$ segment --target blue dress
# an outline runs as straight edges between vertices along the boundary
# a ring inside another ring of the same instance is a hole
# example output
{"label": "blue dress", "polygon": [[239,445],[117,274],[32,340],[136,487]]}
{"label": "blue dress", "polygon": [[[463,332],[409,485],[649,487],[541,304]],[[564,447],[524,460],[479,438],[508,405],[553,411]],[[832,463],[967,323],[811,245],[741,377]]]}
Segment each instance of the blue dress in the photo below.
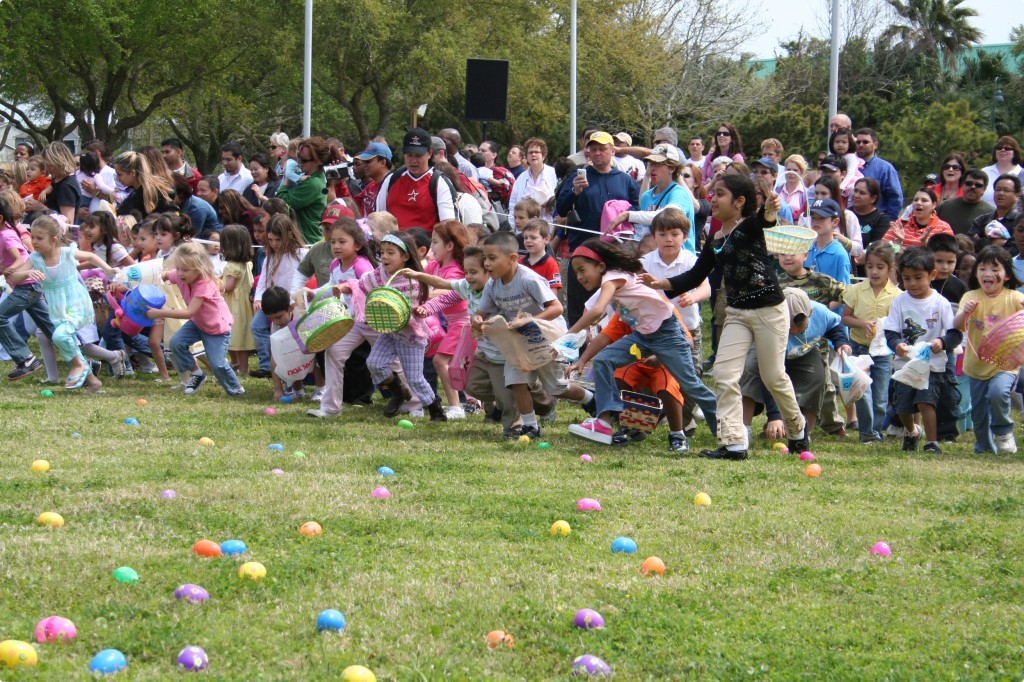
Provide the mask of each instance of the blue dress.
{"label": "blue dress", "polygon": [[36,251],[28,255],[33,268],[47,274],[41,283],[51,319],[54,325],[54,334],[53,341],[67,361],[79,354],[76,333],[81,328],[94,324],[95,320],[92,302],[82,279],[77,269],[76,246],[69,246],[60,248],[60,260],[56,266],[48,266],[45,262],[43,256]]}

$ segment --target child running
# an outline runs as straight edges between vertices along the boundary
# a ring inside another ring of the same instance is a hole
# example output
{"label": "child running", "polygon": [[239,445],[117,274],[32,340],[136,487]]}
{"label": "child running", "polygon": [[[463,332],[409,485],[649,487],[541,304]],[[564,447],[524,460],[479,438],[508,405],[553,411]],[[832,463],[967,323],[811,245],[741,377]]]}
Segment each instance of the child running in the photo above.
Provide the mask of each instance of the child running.
{"label": "child running", "polygon": [[963,373],[969,377],[972,406],[972,418],[975,437],[975,452],[1016,453],[1017,447],[1013,433],[1014,424],[1011,413],[1011,393],[1017,380],[1019,367],[1008,371],[979,358],[977,351],[984,337],[996,324],[1024,308],[1024,295],[1015,289],[1021,285],[1014,274],[1011,255],[1000,246],[984,247],[978,256],[970,283],[971,289],[963,296],[954,323],[957,328],[966,330],[969,341],[963,364]]}
{"label": "child running", "polygon": [[[440,343],[432,360],[446,396],[448,407],[445,411],[448,419],[464,419],[466,415],[459,398],[458,390],[452,387],[449,368],[462,331],[469,320],[467,301],[461,298],[439,311],[446,317],[448,325],[447,331]],[[430,253],[434,256],[425,269],[426,274],[436,276],[442,279],[451,281],[463,279],[465,275],[463,260],[464,250],[469,239],[466,227],[460,222],[453,219],[436,224],[432,233]]]}
{"label": "child running", "polygon": [[250,328],[253,312],[250,296],[253,285],[253,275],[252,268],[253,250],[251,238],[248,230],[244,225],[232,224],[225,226],[220,234],[222,254],[225,264],[222,276],[222,284],[224,299],[233,319],[231,337],[228,347],[232,361],[240,377],[248,374],[249,355],[256,347]]}

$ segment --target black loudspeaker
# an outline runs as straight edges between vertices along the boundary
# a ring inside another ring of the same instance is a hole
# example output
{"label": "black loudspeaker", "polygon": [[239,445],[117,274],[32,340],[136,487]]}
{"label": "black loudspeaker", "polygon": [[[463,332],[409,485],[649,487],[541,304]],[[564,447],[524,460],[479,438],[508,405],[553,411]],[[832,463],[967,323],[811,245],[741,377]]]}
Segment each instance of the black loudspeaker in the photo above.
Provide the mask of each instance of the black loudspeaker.
{"label": "black loudspeaker", "polygon": [[509,60],[468,59],[466,69],[465,116],[466,120],[489,121],[505,121],[507,117],[509,66]]}

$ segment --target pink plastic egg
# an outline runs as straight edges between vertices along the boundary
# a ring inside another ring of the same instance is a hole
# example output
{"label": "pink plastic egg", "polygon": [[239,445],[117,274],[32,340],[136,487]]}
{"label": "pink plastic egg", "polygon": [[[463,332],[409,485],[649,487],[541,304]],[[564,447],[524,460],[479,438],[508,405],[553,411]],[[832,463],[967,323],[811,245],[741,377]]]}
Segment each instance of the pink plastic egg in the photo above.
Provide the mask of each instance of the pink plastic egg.
{"label": "pink plastic egg", "polygon": [[801,461],[815,461],[815,456],[812,452],[805,451],[798,456]]}
{"label": "pink plastic egg", "polygon": [[264,414],[268,416],[273,416],[277,414],[277,410],[274,408],[267,408],[264,410]]}
{"label": "pink plastic egg", "polygon": [[892,552],[890,546],[885,542],[880,541],[874,544],[871,549],[871,554],[878,556],[890,556]]}
{"label": "pink plastic egg", "polygon": [[582,498],[577,503],[577,509],[581,511],[601,511],[601,504],[595,499],[591,498]]}
{"label": "pink plastic egg", "polygon": [[376,498],[389,498],[391,495],[390,491],[384,486],[381,486],[376,488],[372,491],[371,495]]}
{"label": "pink plastic egg", "polygon": [[591,462],[593,461],[593,457],[589,454],[584,454],[580,456],[580,460],[586,462]]}
{"label": "pink plastic egg", "polygon": [[50,616],[42,620],[36,625],[34,633],[37,642],[41,643],[67,641],[74,639],[77,635],[77,629],[73,622],[69,619],[57,616]]}

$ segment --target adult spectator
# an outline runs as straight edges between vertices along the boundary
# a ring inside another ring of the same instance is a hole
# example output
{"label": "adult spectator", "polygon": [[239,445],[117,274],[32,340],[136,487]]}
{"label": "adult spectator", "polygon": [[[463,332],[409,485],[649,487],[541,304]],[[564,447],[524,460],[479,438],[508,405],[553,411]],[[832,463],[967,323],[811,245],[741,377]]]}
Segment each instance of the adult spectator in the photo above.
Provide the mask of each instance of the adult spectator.
{"label": "adult spectator", "polygon": [[512,188],[516,177],[510,169],[496,165],[499,149],[497,143],[492,141],[483,141],[480,146],[480,153],[483,157],[485,167],[491,172],[490,187],[492,195],[491,199],[497,201],[507,209],[511,195]]}
{"label": "adult spectator", "polygon": [[183,176],[189,183],[193,194],[195,194],[199,179],[203,176],[184,159],[182,143],[180,139],[172,137],[162,140],[161,145],[161,152],[165,165],[171,173]]}
{"label": "adult spectator", "polygon": [[530,138],[525,144],[527,155],[528,170],[517,179],[513,186],[509,201],[508,211],[509,217],[514,216],[515,207],[518,202],[525,198],[531,198],[535,200],[542,206],[554,195],[557,184],[555,169],[546,163],[548,148],[544,140],[539,138]]}
{"label": "adult spectator", "polygon": [[462,146],[462,140],[460,132],[453,128],[446,128],[439,131],[438,136],[444,141],[449,162],[461,173],[470,179],[477,180],[478,176],[475,167],[461,154],[460,150]]}
{"label": "adult spectator", "polygon": [[256,206],[249,203],[243,196],[234,190],[226,190],[218,195],[216,202],[214,206],[220,221],[223,225],[239,224],[248,228],[251,235],[254,230],[256,217],[261,214]]}
{"label": "adult spectator", "polygon": [[153,174],[146,156],[137,151],[126,151],[115,159],[114,165],[118,180],[131,191],[118,208],[118,214],[123,215],[135,213],[140,217],[145,217],[151,214],[177,210],[177,206],[173,202],[173,187],[161,176]]}
{"label": "adult spectator", "polygon": [[645,171],[645,167],[643,162],[633,156],[628,154],[623,150],[632,146],[632,137],[627,133],[623,131],[615,134],[613,137],[614,144],[616,148],[615,159],[618,163],[618,167],[639,183],[643,181]]}
{"label": "adult spectator", "polygon": [[25,201],[28,214],[43,209],[58,213],[63,216],[69,226],[74,224],[81,195],[79,184],[75,176],[76,164],[69,148],[62,142],[51,142],[42,150],[42,157],[45,169],[51,179],[51,185],[44,204],[31,198]]}
{"label": "adult spectator", "polygon": [[979,169],[972,169],[966,172],[961,195],[941,202],[936,212],[939,218],[947,222],[956,234],[967,234],[974,222],[980,215],[993,212],[996,206],[982,199],[989,181],[987,173]]}
{"label": "adult spectator", "polygon": [[849,208],[861,225],[863,246],[867,248],[870,244],[883,238],[890,226],[891,222],[886,214],[878,209],[878,203],[881,197],[881,192],[877,181],[872,178],[861,178],[855,182]]}
{"label": "adult spectator", "polygon": [[904,199],[898,173],[891,163],[881,158],[876,154],[879,144],[876,132],[870,128],[863,128],[856,131],[856,155],[864,161],[862,172],[864,176],[874,178],[879,184],[881,195],[881,200],[878,207],[893,221],[899,219]]}
{"label": "adult spectator", "polygon": [[194,194],[213,206],[220,191],[220,185],[217,177],[212,175],[202,176],[197,184],[196,190]]}
{"label": "adult spectator", "polygon": [[221,146],[221,162],[224,170],[218,177],[221,192],[232,189],[242,193],[252,184],[253,179],[244,161],[244,151],[240,144],[233,142]]}
{"label": "adult spectator", "polygon": [[184,175],[174,173],[174,202],[180,211],[188,214],[195,232],[195,236],[199,238],[207,238],[212,233],[222,232],[223,226],[214,207],[200,197],[194,195],[190,184]]}
{"label": "adult spectator", "polygon": [[[752,178],[756,181],[759,177],[769,181],[773,189],[779,187],[780,183],[779,172],[779,165],[778,160],[772,157],[764,157],[759,159],[751,164]],[[794,215],[792,209],[786,201],[782,201],[781,206],[778,212],[778,216],[781,221],[791,224],[794,222]]]}
{"label": "adult spectator", "polygon": [[[613,167],[614,143],[608,132],[596,131],[589,136],[586,147],[589,164],[585,168],[585,174],[574,177],[571,184],[567,182],[563,185],[557,200],[558,215],[567,216],[574,210],[579,219],[579,230],[568,228],[567,235],[570,252],[600,229],[601,217],[605,203],[611,200],[625,200],[633,207],[637,207],[639,202],[639,186],[630,176]],[[583,313],[584,303],[589,295],[572,271],[568,275],[567,289],[568,319],[570,325],[574,325]]]}
{"label": "adult spectator", "polygon": [[[784,148],[781,142],[775,138],[767,138],[761,142],[760,149],[761,151],[760,158],[772,158],[780,168],[783,163],[783,158]],[[776,191],[785,183],[785,178],[784,174],[776,173],[776,183],[774,187]],[[780,218],[786,219],[780,212]]]}
{"label": "adult spectator", "polygon": [[254,181],[241,195],[253,206],[259,206],[267,199],[275,197],[280,181],[274,169],[274,165],[264,153],[256,153],[249,159],[249,169]]}
{"label": "adult spectator", "polygon": [[[104,200],[115,206],[124,198],[125,192],[119,187],[115,170],[108,164],[109,154],[106,144],[99,140],[93,140],[86,143],[83,147],[83,154],[93,154],[98,165],[99,184],[95,179],[79,176],[78,180],[82,196],[82,204],[80,205],[79,216],[83,220],[88,215],[83,212],[97,210],[99,201]],[[99,185],[118,188],[112,193],[108,194],[100,189]],[[84,206],[86,199],[89,199],[88,206]]]}
{"label": "adult spectator", "polygon": [[597,127],[593,125],[586,125],[583,129],[580,139],[580,150],[570,154],[568,158],[579,167],[583,166],[588,162],[587,153],[587,142],[591,134],[598,131]]}
{"label": "adult spectator", "polygon": [[830,135],[842,128],[852,129],[852,121],[848,115],[842,113],[838,113],[830,119]]}
{"label": "adult spectator", "polygon": [[385,144],[377,142],[370,142],[366,149],[354,158],[361,163],[364,182],[364,188],[354,198],[363,218],[376,210],[376,202],[381,183],[386,176],[391,172],[393,155],[391,149]]}
{"label": "adult spectator", "polygon": [[912,203],[912,212],[908,218],[894,221],[890,224],[890,230],[884,235],[883,240],[895,242],[901,249],[913,246],[925,246],[929,238],[936,234],[946,234],[953,235],[952,229],[934,213],[938,201],[934,190],[928,187],[922,187],[915,193]]}
{"label": "adult spectator", "polygon": [[270,136],[268,148],[270,153],[270,157],[274,162],[274,170],[278,178],[283,179],[285,173],[288,156],[288,151],[290,140],[287,134],[283,132],[275,132]]}
{"label": "adult spectator", "polygon": [[998,140],[993,150],[992,157],[992,165],[988,166],[983,169],[988,174],[990,187],[986,191],[983,197],[986,202],[994,203],[995,180],[999,177],[1007,174],[1011,174],[1021,178],[1024,174],[1024,170],[1021,165],[1022,161],[1022,155],[1020,146],[1016,139],[1011,136],[1002,136]]}
{"label": "adult spectator", "polygon": [[323,167],[340,161],[336,148],[331,148],[323,138],[316,136],[303,141],[298,148],[298,161],[300,170],[306,177],[302,180],[294,183],[286,177],[278,188],[276,196],[283,199],[291,209],[295,211],[297,222],[305,244],[312,245],[323,239],[320,221],[328,202],[327,191],[327,183]]}
{"label": "adult spectator", "polygon": [[17,144],[15,148],[15,160],[27,162],[35,153],[34,147],[30,144],[26,142],[22,142]]}
{"label": "adult spectator", "polygon": [[660,145],[671,145],[674,147],[678,148],[678,136],[675,130],[670,127],[663,127],[654,131],[654,142],[655,146]]}
{"label": "adult spectator", "polygon": [[976,241],[986,237],[986,227],[993,221],[1000,223],[1005,227],[1012,238],[1015,228],[1024,216],[1015,205],[1021,192],[1021,179],[1015,174],[1005,174],[996,178],[994,192],[994,211],[978,216],[974,221],[968,235]]}
{"label": "adult spectator", "polygon": [[509,169],[516,179],[527,169],[525,151],[521,145],[512,145],[507,154],[506,159]]}
{"label": "adult spectator", "polygon": [[803,182],[803,178],[806,173],[806,161],[802,155],[794,154],[785,159],[785,165],[784,180],[777,192],[783,205],[788,205],[793,215],[793,222],[799,221],[806,209],[807,203],[807,189]]}
{"label": "adult spectator", "polygon": [[703,168],[704,158],[704,143],[702,137],[699,135],[692,135],[688,143],[689,161]]}
{"label": "adult spectator", "polygon": [[420,227],[432,232],[434,225],[442,221],[456,219],[454,204],[455,198],[455,188],[440,173],[435,176],[429,164],[430,154],[430,134],[422,128],[412,128],[404,135],[402,147],[405,166],[404,170],[388,175],[383,181],[377,197],[376,211],[389,211],[396,219],[401,230]]}
{"label": "adult spectator", "polygon": [[939,180],[932,187],[939,197],[940,202],[963,196],[963,186],[966,176],[967,167],[964,159],[960,154],[953,153],[948,155],[943,159],[940,169]]}
{"label": "adult spectator", "polygon": [[704,158],[703,174],[705,178],[714,176],[714,161],[720,157],[725,157],[737,162],[743,162],[744,158],[741,139],[739,133],[733,124],[725,122],[718,126],[709,154]]}

